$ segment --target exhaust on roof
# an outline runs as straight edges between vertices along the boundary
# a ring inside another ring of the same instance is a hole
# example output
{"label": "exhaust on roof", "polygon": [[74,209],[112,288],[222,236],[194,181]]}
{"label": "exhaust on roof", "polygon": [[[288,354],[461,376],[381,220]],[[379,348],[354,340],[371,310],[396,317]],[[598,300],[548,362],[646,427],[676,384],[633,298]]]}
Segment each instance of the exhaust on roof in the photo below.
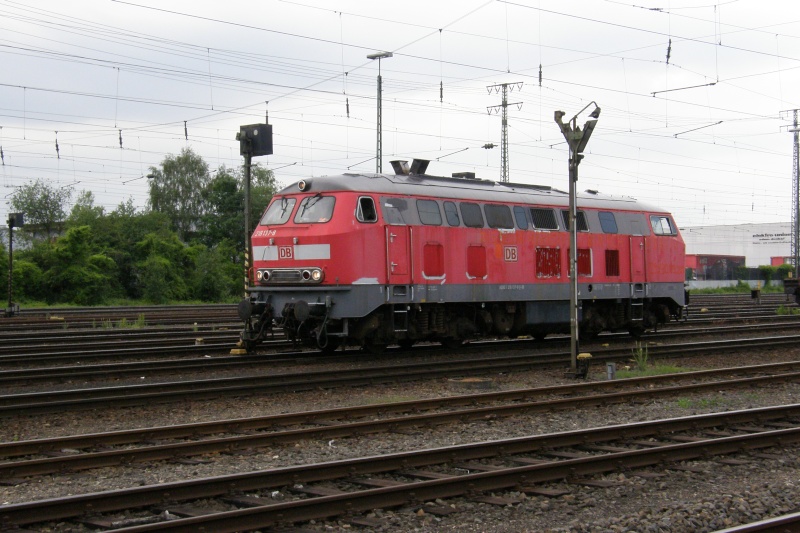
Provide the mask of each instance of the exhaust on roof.
{"label": "exhaust on roof", "polygon": [[404,160],[395,160],[390,162],[393,168],[396,175],[409,175],[409,169],[408,162]]}
{"label": "exhaust on roof", "polygon": [[413,159],[410,169],[410,174],[415,175],[424,175],[430,162],[429,160],[419,159]]}

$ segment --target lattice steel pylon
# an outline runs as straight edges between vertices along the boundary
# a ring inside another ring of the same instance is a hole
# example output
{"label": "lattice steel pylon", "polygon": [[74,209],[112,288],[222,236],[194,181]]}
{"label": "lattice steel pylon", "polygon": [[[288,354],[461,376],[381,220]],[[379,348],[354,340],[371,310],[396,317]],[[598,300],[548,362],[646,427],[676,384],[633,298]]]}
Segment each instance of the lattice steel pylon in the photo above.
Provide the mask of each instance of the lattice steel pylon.
{"label": "lattice steel pylon", "polygon": [[793,112],[793,127],[789,131],[793,132],[793,168],[792,191],[792,213],[791,258],[792,264],[795,270],[794,275],[799,276],[797,271],[800,264],[798,253],[798,246],[800,239],[800,129],[798,129],[798,111],[796,108]]}
{"label": "lattice steel pylon", "polygon": [[508,105],[516,105],[519,110],[522,106],[522,102],[508,104],[507,100],[507,96],[510,87],[511,92],[516,88],[521,90],[524,82],[516,82],[514,83],[506,83],[487,86],[487,89],[491,94],[492,90],[502,93],[502,104],[494,106],[487,106],[488,113],[497,112],[502,111],[501,142],[501,182],[505,183],[509,181],[508,146],[508,128],[507,109]]}

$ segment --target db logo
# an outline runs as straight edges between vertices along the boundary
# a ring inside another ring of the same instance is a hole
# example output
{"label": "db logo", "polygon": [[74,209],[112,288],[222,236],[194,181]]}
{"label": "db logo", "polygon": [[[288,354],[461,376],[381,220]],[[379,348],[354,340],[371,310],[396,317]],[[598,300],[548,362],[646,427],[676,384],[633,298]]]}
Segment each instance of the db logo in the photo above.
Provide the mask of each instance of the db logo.
{"label": "db logo", "polygon": [[279,246],[278,251],[279,259],[293,259],[293,248],[290,246]]}
{"label": "db logo", "polygon": [[505,246],[504,249],[504,260],[507,262],[518,262],[518,256],[517,247],[513,246]]}

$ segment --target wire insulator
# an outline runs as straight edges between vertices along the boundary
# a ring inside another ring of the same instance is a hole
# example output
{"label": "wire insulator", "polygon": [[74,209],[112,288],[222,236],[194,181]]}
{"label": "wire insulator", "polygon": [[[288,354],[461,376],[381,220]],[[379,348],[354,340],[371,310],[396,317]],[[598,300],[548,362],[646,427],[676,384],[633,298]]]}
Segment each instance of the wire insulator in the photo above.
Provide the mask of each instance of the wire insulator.
{"label": "wire insulator", "polygon": [[123,143],[121,129],[119,129],[119,144],[120,148],[123,148]]}
{"label": "wire insulator", "polygon": [[187,121],[184,121],[184,126],[185,140],[189,141],[188,140],[188,134]]}

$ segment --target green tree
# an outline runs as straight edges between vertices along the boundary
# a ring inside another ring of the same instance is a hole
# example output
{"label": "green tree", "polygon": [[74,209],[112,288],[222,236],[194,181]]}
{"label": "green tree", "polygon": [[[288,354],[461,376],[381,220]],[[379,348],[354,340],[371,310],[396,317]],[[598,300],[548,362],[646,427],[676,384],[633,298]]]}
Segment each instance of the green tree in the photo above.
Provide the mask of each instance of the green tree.
{"label": "green tree", "polygon": [[150,167],[152,177],[149,181],[149,206],[151,210],[166,214],[172,222],[174,228],[183,242],[188,242],[192,235],[197,231],[199,223],[204,212],[204,204],[202,193],[209,180],[208,166],[200,156],[196,154],[189,148],[183,148],[179,156],[169,155],[163,160],[160,168]]}
{"label": "green tree", "polygon": [[[215,176],[203,192],[205,212],[201,218],[200,229],[198,236],[199,240],[210,248],[227,241],[233,243],[237,252],[233,257],[239,256],[244,249],[244,168],[240,167],[234,171],[223,166],[219,168]],[[277,189],[273,172],[256,164],[251,167],[251,209],[250,218],[252,227],[256,225],[261,215]]]}
{"label": "green tree", "polygon": [[47,301],[73,303],[80,305],[95,305],[106,302],[109,297],[117,295],[118,289],[115,263],[111,258],[94,250],[91,228],[87,225],[68,229],[64,236],[60,238],[53,248],[54,265],[45,273],[44,277],[47,288]]}
{"label": "green tree", "polygon": [[67,221],[68,225],[73,227],[78,226],[95,226],[104,215],[105,211],[103,207],[94,205],[94,197],[93,192],[84,190],[79,193],[78,198],[73,206]]}
{"label": "green tree", "polygon": [[762,265],[758,267],[758,269],[762,276],[764,280],[764,287],[770,286],[771,281],[777,277],[777,267],[772,266],[768,265]]}
{"label": "green tree", "polygon": [[203,191],[203,197],[206,209],[201,218],[198,237],[201,242],[210,248],[221,242],[230,241],[237,243],[239,251],[243,249],[244,235],[243,217],[244,196],[239,177],[223,166],[219,168],[215,176]]}
{"label": "green tree", "polygon": [[264,168],[257,164],[251,167],[251,179],[252,183],[251,192],[251,218],[255,225],[265,210],[270,201],[279,188],[272,171]]}
{"label": "green tree", "polygon": [[191,249],[179,240],[176,234],[163,232],[161,233],[149,233],[135,246],[137,259],[136,266],[136,274],[142,298],[154,303],[165,303],[172,300],[185,300],[191,295],[187,281],[192,275],[194,264]]}
{"label": "green tree", "polygon": [[58,234],[66,217],[66,206],[71,197],[72,191],[71,187],[51,187],[38,178],[34,183],[25,184],[19,187],[12,193],[10,203],[12,210],[25,213],[25,224],[21,233],[33,240],[52,237]]}
{"label": "green tree", "polygon": [[24,260],[15,260],[13,272],[13,294],[15,302],[21,300],[26,301],[45,300],[46,294],[44,279],[44,275],[41,268],[36,264],[30,261]]}

